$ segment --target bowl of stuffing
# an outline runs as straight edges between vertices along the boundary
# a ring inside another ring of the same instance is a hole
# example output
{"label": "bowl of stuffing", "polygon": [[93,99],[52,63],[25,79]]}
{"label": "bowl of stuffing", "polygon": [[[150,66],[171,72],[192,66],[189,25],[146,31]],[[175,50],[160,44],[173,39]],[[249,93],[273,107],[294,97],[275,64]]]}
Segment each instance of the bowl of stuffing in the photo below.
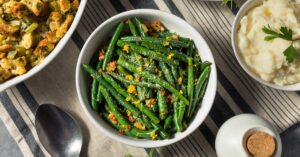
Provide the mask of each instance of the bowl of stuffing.
{"label": "bowl of stuffing", "polygon": [[88,0],[53,0],[49,1],[37,0],[33,1],[29,0],[8,0],[0,2],[0,81],[0,91],[2,91],[29,78],[41,70],[52,61],[67,43],[79,22],[86,4]]}
{"label": "bowl of stuffing", "polygon": [[175,15],[156,10],[146,9],[139,9],[121,13],[112,17],[103,23],[90,35],[81,52],[77,63],[76,74],[76,87],[81,106],[92,123],[102,132],[114,140],[137,147],[160,147],[174,143],[186,137],[199,127],[211,109],[215,96],[217,83],[216,70],[213,56],[207,44],[200,34],[189,24]]}

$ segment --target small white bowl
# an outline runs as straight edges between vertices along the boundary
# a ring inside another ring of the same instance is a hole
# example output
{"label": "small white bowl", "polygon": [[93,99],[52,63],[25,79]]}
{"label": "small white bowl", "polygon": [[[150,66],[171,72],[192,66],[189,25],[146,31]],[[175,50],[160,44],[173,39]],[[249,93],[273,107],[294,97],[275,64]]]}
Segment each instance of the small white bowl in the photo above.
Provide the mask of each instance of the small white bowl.
{"label": "small white bowl", "polygon": [[[212,106],[215,97],[217,82],[217,78],[216,69],[213,56],[210,49],[205,41],[199,33],[191,26],[186,22],[177,16],[157,10],[145,9],[141,9],[124,12],[112,17],[100,25],[90,36],[87,40],[81,52],[77,63],[76,74],[76,88],[81,105],[91,122],[102,132],[113,139],[123,143],[137,147],[141,147],[148,148],[165,146],[176,142],[186,137],[199,127],[208,114]],[[93,56],[99,49],[101,44],[112,34],[118,23],[132,17],[140,17],[147,20],[160,20],[169,30],[176,32],[180,35],[193,39],[199,51],[202,59],[212,62],[212,69],[207,90],[200,108],[197,113],[194,119],[185,131],[181,133],[176,133],[174,137],[166,140],[158,140],[154,141],[145,139],[138,139],[121,135],[108,124],[96,113],[91,109],[89,101],[90,85],[88,74],[82,69],[82,64],[88,64]]]}
{"label": "small white bowl", "polygon": [[249,11],[255,7],[263,3],[264,0],[248,0],[248,1],[244,3],[242,7],[240,8],[238,13],[235,18],[232,29],[232,33],[231,36],[233,49],[236,57],[238,61],[241,66],[252,78],[261,83],[265,85],[276,89],[288,91],[299,91],[300,89],[300,83],[295,84],[291,85],[287,85],[283,86],[277,85],[263,80],[253,73],[244,61],[240,51],[238,47],[237,37],[237,33],[239,29],[241,20],[248,12]]}
{"label": "small white bowl", "polygon": [[249,137],[253,132],[260,131],[264,132],[270,135],[275,139],[276,143],[276,149],[272,157],[280,157],[282,152],[282,144],[281,139],[279,134],[267,121],[256,115],[252,114],[242,114],[233,117],[226,121],[220,128],[216,137],[215,147],[218,157],[247,157],[251,156],[247,150],[246,146],[246,142]]}
{"label": "small white bowl", "polygon": [[22,75],[14,77],[2,83],[0,83],[0,92],[1,92],[8,88],[26,80],[34,75],[40,71],[50,63],[61,51],[67,43],[79,23],[84,10],[87,2],[87,0],[80,0],[80,4],[76,14],[72,23],[70,27],[64,36],[57,44],[52,52],[50,52],[48,56],[42,61],[42,63],[36,66],[31,69],[26,73]]}

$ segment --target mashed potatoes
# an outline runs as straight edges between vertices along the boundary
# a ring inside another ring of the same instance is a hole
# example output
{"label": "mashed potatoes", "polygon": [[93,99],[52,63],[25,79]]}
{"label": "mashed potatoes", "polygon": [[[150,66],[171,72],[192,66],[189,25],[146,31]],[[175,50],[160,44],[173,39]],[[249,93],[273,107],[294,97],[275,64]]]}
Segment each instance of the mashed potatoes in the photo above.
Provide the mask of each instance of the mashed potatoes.
{"label": "mashed potatoes", "polygon": [[[272,29],[279,31],[280,27],[287,27],[293,30],[293,38],[300,38],[300,3],[298,3],[294,0],[266,0],[263,4],[252,9],[243,17],[240,23],[240,28],[238,31],[238,46],[245,62],[252,71],[263,80],[280,85],[286,85],[298,83],[300,82],[300,59],[296,59],[293,63],[288,63],[283,53],[285,49],[290,46],[291,42],[278,38],[271,41],[265,41],[264,39],[266,35],[261,29],[265,26],[270,25]],[[300,41],[295,41],[294,46],[300,53]]]}

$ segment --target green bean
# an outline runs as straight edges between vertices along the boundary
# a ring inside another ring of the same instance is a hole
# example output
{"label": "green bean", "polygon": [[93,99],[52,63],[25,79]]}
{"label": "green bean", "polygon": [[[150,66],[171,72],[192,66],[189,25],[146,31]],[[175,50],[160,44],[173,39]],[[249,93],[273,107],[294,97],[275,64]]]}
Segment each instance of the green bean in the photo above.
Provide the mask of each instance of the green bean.
{"label": "green bean", "polygon": [[[145,88],[143,88],[139,86],[137,86],[137,90],[138,98],[140,101],[144,101],[146,98],[146,92]],[[141,77],[137,75],[139,74],[134,74],[134,78],[137,80],[139,80],[138,77]]]}
{"label": "green bean", "polygon": [[107,65],[110,61],[112,57],[113,52],[117,41],[119,37],[122,32],[124,27],[124,23],[122,21],[117,27],[112,37],[107,49],[105,57],[103,62],[102,69],[104,72],[105,70]]}
{"label": "green bean", "polygon": [[201,60],[196,59],[196,57],[194,57],[194,79],[196,80],[199,76],[201,73],[201,64],[202,66]]}
{"label": "green bean", "polygon": [[133,23],[131,19],[128,19],[128,23],[130,30],[131,34],[134,36],[138,36],[138,32],[137,32],[135,24]]}
{"label": "green bean", "polygon": [[125,100],[122,96],[118,94],[116,90],[104,80],[100,81],[102,82],[99,81],[102,87],[103,85],[111,94],[119,103],[120,104],[128,110],[136,117],[140,117],[141,113],[138,109],[131,104],[126,101]]}
{"label": "green bean", "polygon": [[96,112],[98,112],[99,108],[97,101],[97,95],[98,83],[96,79],[93,79],[92,83],[91,94],[91,103],[92,109]]}
{"label": "green bean", "polygon": [[[99,111],[99,104],[97,103],[101,103],[103,98],[101,93],[100,90],[100,85],[96,79],[93,79],[91,91],[92,95],[91,96],[92,109],[97,112]],[[96,69],[100,68],[102,63],[102,61],[98,61],[96,67]]]}
{"label": "green bean", "polygon": [[132,54],[129,55],[124,53],[122,50],[118,49],[117,48],[117,52],[120,58],[120,56],[123,56],[127,60],[132,63],[139,66],[143,65],[142,64],[139,60],[141,59],[138,59],[138,56],[142,57],[140,55],[136,54],[130,55]]}
{"label": "green bean", "polygon": [[156,129],[157,129],[160,136],[164,139],[168,139],[170,136],[164,129],[163,127],[157,124],[152,123],[152,126]]}
{"label": "green bean", "polygon": [[206,61],[202,63],[201,66],[201,72],[203,72],[206,67],[211,65],[211,63],[207,61]]}
{"label": "green bean", "polygon": [[138,97],[140,101],[144,101],[146,98],[146,90],[145,92],[144,88],[138,86],[137,89]]}
{"label": "green bean", "polygon": [[164,120],[166,117],[168,113],[168,108],[166,100],[166,98],[163,91],[161,90],[160,89],[157,93],[157,97],[159,112],[159,116],[161,120]]}
{"label": "green bean", "polygon": [[163,62],[159,62],[160,69],[163,71],[164,76],[169,83],[173,86],[175,86],[175,82],[170,70],[168,66],[164,63]]}
{"label": "green bean", "polygon": [[118,40],[117,44],[119,47],[123,47],[124,45],[128,45],[130,50],[135,53],[141,54],[146,56],[152,59],[154,59],[165,62],[169,64],[175,65],[178,66],[179,64],[180,63],[176,60],[174,60],[167,56],[155,51],[150,50],[141,46],[134,44],[136,43],[125,42],[121,40]]}
{"label": "green bean", "polygon": [[[152,134],[157,132],[157,129],[143,131],[135,128],[133,128],[129,131],[130,133],[131,134],[135,136],[135,137],[148,138],[152,138],[151,136]],[[126,130],[125,133],[126,135]]]}
{"label": "green bean", "polygon": [[115,116],[120,124],[122,129],[129,130],[131,129],[131,126],[124,116],[119,112],[117,107],[113,101],[113,100],[108,91],[101,85],[100,88],[100,90],[105,99],[108,106],[110,110]]}
{"label": "green bean", "polygon": [[157,129],[148,130],[146,131],[140,130],[134,127],[130,130],[129,131],[124,129],[117,124],[113,123],[108,117],[108,113],[103,113],[103,118],[108,122],[116,129],[120,131],[124,131],[125,135],[133,137],[150,138],[152,133],[157,131]]}
{"label": "green bean", "polygon": [[[98,103],[102,103],[103,99],[103,97],[100,91],[100,85],[98,82],[98,86],[96,99]],[[100,67],[101,69],[101,67],[103,63],[102,59],[101,61],[98,61],[96,68],[97,71]]]}
{"label": "green bean", "polygon": [[183,125],[183,120],[185,112],[186,106],[182,101],[179,102],[178,115],[178,122],[182,127]]}
{"label": "green bean", "polygon": [[187,55],[191,57],[192,56],[194,56],[195,52],[194,42],[192,40],[189,42],[189,46],[187,51]]}
{"label": "green bean", "polygon": [[142,37],[146,37],[147,36],[147,32],[145,32],[144,27],[145,27],[147,26],[142,23],[140,18],[136,17],[135,16],[135,20],[137,24],[139,32]]}
{"label": "green bean", "polygon": [[159,32],[159,36],[164,38],[173,37],[174,35],[178,36],[178,40],[181,41],[185,42],[186,43],[190,42],[191,40],[191,39],[183,37],[180,36],[175,33],[167,32]]}
{"label": "green bean", "polygon": [[178,83],[179,74],[178,73],[178,68],[175,66],[174,65],[170,65],[171,69],[171,72],[175,82],[175,86],[177,90],[178,89],[179,91],[179,87],[180,87]]}
{"label": "green bean", "polygon": [[[141,36],[147,36],[147,34],[144,30],[144,27],[147,27],[143,24],[142,24],[141,20],[139,18],[135,17],[135,20],[137,24],[139,32],[140,32]],[[138,85],[137,90],[138,96],[140,100],[145,100],[147,93],[146,88],[143,88],[139,86]],[[129,24],[131,32],[133,35],[134,36],[138,36],[138,34],[134,24],[131,20],[129,20]],[[134,53],[134,56],[137,57],[137,55],[138,54]],[[140,62],[137,59],[138,63]]]}
{"label": "green bean", "polygon": [[193,101],[192,105],[190,106],[192,107],[191,110],[188,110],[187,115],[188,118],[192,118],[191,117],[194,111],[196,105],[199,100],[199,99],[201,95],[200,94],[206,90],[204,89],[205,83],[209,76],[211,68],[209,67],[211,66],[207,66],[203,71],[198,80],[197,81],[195,89],[195,92],[194,97],[196,101]]}
{"label": "green bean", "polygon": [[99,93],[100,88],[98,83],[98,88],[97,97],[97,101],[98,103],[102,103],[103,99],[103,97],[101,93],[100,91]]}
{"label": "green bean", "polygon": [[110,85],[116,89],[116,91],[125,97],[131,99],[131,100],[136,106],[139,110],[151,119],[151,121],[152,121],[157,124],[160,122],[159,118],[157,118],[155,114],[152,112],[146,107],[141,103],[139,102],[138,98],[130,94],[125,90],[116,82],[108,75],[104,73],[102,74],[104,78]]}
{"label": "green bean", "polygon": [[144,60],[144,65],[146,69],[147,67],[147,69],[150,73],[154,73],[156,68],[156,65],[155,60],[150,59],[146,58]]}
{"label": "green bean", "polygon": [[153,157],[153,156],[155,152],[155,148],[151,148],[149,153],[149,157]]}
{"label": "green bean", "polygon": [[151,108],[153,112],[158,112],[158,105],[156,104],[154,105],[152,105]]}
{"label": "green bean", "polygon": [[187,97],[188,97],[188,91],[187,93],[188,89],[187,91],[187,86],[184,84],[181,85],[181,89],[182,91],[184,96]]}
{"label": "green bean", "polygon": [[147,129],[149,129],[153,128],[151,123],[149,119],[147,117],[147,115],[146,117],[143,113],[142,118]]}
{"label": "green bean", "polygon": [[169,40],[162,38],[146,37],[139,37],[131,36],[127,36],[125,37],[121,37],[120,39],[126,42],[149,42],[155,44],[162,44],[169,45],[173,47],[186,48],[188,48],[189,44],[181,41],[173,40]]}
{"label": "green bean", "polygon": [[[146,88],[138,86],[137,87],[137,92],[139,100],[144,101],[146,98]],[[139,66],[143,66],[143,60],[141,56],[139,54],[133,53],[133,55],[136,61],[130,60],[135,63]],[[140,76],[136,74],[134,74],[135,79],[137,80],[141,80],[143,79],[139,78]]]}
{"label": "green bean", "polygon": [[117,66],[117,68],[118,72],[124,76],[130,75],[130,74],[127,70],[120,66]]}
{"label": "green bean", "polygon": [[175,127],[178,132],[181,132],[183,129],[183,127],[179,120],[179,103],[180,102],[177,101],[173,102],[173,111],[174,109],[173,113],[174,111],[174,116],[173,116]]}
{"label": "green bean", "polygon": [[192,106],[193,101],[194,93],[193,95],[194,91],[194,78],[193,74],[194,76],[193,72],[194,74],[193,65],[193,61],[191,57],[189,57],[188,60],[188,81],[187,90],[189,98],[190,103],[188,107],[188,108],[187,112],[189,116],[192,110],[193,104]]}
{"label": "green bean", "polygon": [[[147,69],[150,73],[154,73],[156,68],[155,63],[155,61],[151,59],[147,58],[145,58],[144,61],[144,65],[145,69]],[[153,89],[151,88],[147,88],[143,89],[145,90],[145,97],[148,99],[153,97],[154,93]],[[157,111],[157,106],[155,105],[153,105],[153,111]],[[142,79],[144,80],[143,77]]]}
{"label": "green bean", "polygon": [[202,87],[201,88],[200,93],[197,99],[196,98],[194,102],[195,104],[193,105],[193,109],[194,111],[198,103],[201,103],[199,102],[203,99],[208,83],[208,79],[206,79]]}
{"label": "green bean", "polygon": [[149,80],[150,82],[159,84],[160,85],[172,93],[181,100],[187,105],[189,104],[189,100],[188,100],[182,95],[171,85],[167,82],[155,75],[149,73],[149,72],[141,70],[136,66],[125,61],[123,57],[120,57],[118,61],[118,63],[121,67],[122,66],[128,70],[135,73],[140,73],[142,77],[143,77]]}
{"label": "green bean", "polygon": [[145,87],[157,89],[163,88],[161,86],[157,84],[153,84],[148,82],[141,81],[139,82],[131,80],[125,79],[127,78],[122,77],[115,73],[108,73],[109,75],[118,80],[127,84],[131,84],[136,86]]}
{"label": "green bean", "polygon": [[124,52],[119,48],[118,47],[116,51],[117,55],[120,55],[118,56],[123,55],[124,55]]}
{"label": "green bean", "polygon": [[[175,82],[179,81],[178,80],[179,75],[178,72],[178,68],[176,66],[172,65],[170,66],[171,68],[171,72],[173,76]],[[177,82],[176,84],[178,85]]]}
{"label": "green bean", "polygon": [[173,119],[172,115],[167,115],[169,116],[165,119],[164,124],[164,129],[169,129],[171,125],[172,119]]}
{"label": "green bean", "polygon": [[135,117],[139,117],[141,114],[141,112],[131,104],[126,101],[125,100],[122,96],[120,96],[114,88],[105,81],[104,80],[99,83],[105,87],[105,88],[109,90],[111,94],[119,103],[121,105],[131,112],[132,112],[132,113]]}
{"label": "green bean", "polygon": [[141,45],[151,50],[160,52],[169,56],[173,56],[174,58],[179,60],[183,62],[187,62],[187,57],[188,57],[187,55],[182,53],[175,50],[170,49],[160,45],[155,44],[148,42],[142,42],[142,44]]}
{"label": "green bean", "polygon": [[[103,79],[102,76],[97,73],[91,66],[84,64],[83,66],[86,71],[93,77],[97,79],[98,82],[108,90],[110,91],[110,92],[120,104],[130,111],[133,115],[137,117],[141,114],[139,110],[136,109],[136,108],[126,101],[125,101],[123,97],[118,94],[116,90]],[[109,76],[104,73],[103,72],[103,77],[107,76]]]}

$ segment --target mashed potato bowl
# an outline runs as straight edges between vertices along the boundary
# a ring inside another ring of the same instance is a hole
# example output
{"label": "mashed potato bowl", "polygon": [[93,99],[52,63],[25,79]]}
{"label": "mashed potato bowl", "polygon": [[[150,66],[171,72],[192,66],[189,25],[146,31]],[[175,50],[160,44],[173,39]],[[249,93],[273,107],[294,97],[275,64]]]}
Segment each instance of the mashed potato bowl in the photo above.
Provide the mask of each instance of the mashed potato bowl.
{"label": "mashed potato bowl", "polygon": [[264,0],[249,0],[241,7],[234,21],[232,31],[232,37],[231,35],[232,40],[232,44],[235,55],[239,63],[244,70],[254,79],[262,84],[276,89],[288,91],[296,91],[300,90],[300,83],[293,84],[289,85],[279,85],[272,83],[269,82],[262,79],[255,73],[253,71],[247,64],[244,59],[244,57],[239,47],[238,35],[238,31],[239,31],[241,24],[240,26],[241,21],[245,15],[247,15],[248,12],[254,8],[262,4],[263,4]]}

